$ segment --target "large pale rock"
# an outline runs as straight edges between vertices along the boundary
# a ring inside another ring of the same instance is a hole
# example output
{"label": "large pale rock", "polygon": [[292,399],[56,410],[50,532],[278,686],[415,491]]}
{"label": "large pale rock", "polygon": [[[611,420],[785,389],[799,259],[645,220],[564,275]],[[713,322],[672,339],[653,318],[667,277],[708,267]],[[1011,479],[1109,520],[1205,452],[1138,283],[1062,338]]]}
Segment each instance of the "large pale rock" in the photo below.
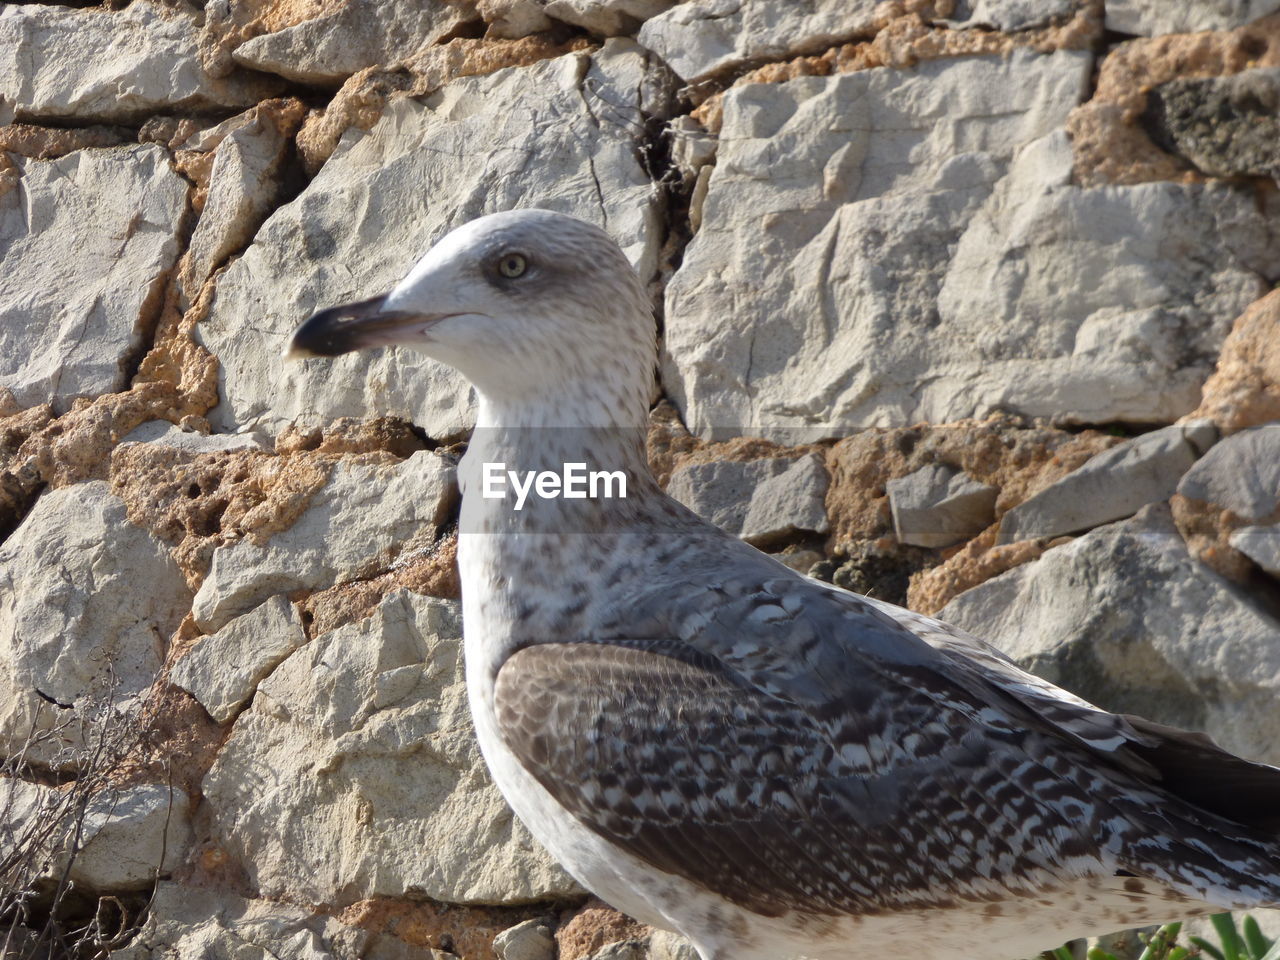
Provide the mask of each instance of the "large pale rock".
{"label": "large pale rock", "polygon": [[807,454],[790,463],[784,471],[763,480],[753,491],[740,533],[742,538],[754,543],[763,543],[800,532],[826,533],[831,529],[824,506],[830,479],[822,457],[816,454]]}
{"label": "large pale rock", "polygon": [[0,865],[0,879],[10,888],[31,886],[34,881],[53,876],[58,869],[55,848],[61,845],[62,833],[60,826],[74,808],[78,799],[55,787],[3,775],[0,779]]}
{"label": "large pale rock", "polygon": [[299,590],[316,590],[379,572],[389,565],[399,547],[416,535],[432,537],[446,519],[455,494],[453,464],[435,453],[421,451],[393,465],[338,464],[298,520],[291,526],[260,543],[247,538],[215,549],[209,573],[196,596],[192,611],[198,625],[208,633],[216,630],[274,595]]}
{"label": "large pale rock", "polygon": [[215,634],[205,637],[170,670],[169,681],[190,692],[217,723],[225,723],[233,717],[253,694],[259,682],[290,654],[306,641],[306,633],[297,611],[284,596],[279,595],[269,599],[253,610],[231,621]]}
{"label": "large pale rock", "polygon": [[674,933],[655,930],[649,939],[649,960],[700,960],[700,955],[688,940]]}
{"label": "large pale rock", "polygon": [[1008,32],[1045,26],[1070,16],[1081,6],[1080,0],[960,0],[951,16],[960,26],[981,26]]}
{"label": "large pale rock", "polygon": [[1280,623],[1249,601],[1248,595],[1192,558],[1165,505],[1152,505],[1131,519],[1095,530],[958,596],[937,616],[991,642],[1031,670],[1108,709],[1134,713],[1190,729],[1203,729],[1233,752],[1274,763],[1280,760],[1280,715],[1274,707],[1280,694]]}
{"label": "large pale rock", "polygon": [[61,413],[75,396],[93,396],[123,388],[128,364],[157,308],[160,289],[179,252],[188,185],[171,167],[166,151],[156,146],[134,146],[111,149],[85,149],[48,162],[12,157],[20,177],[14,189],[0,192],[0,383],[23,408],[51,401]]}
{"label": "large pale rock", "polygon": [[933,368],[942,378],[922,393],[936,397],[949,419],[957,410],[1011,409],[1063,423],[1154,422],[1174,420],[1194,409],[1235,316],[1269,287],[1266,277],[1276,270],[1275,238],[1250,195],[1227,187],[1162,183],[1082,189],[1067,185],[1072,162],[1062,135],[1057,135],[1022,157],[960,239],[938,298],[938,312],[951,340],[939,352],[950,356]]}
{"label": "large pale rock", "polygon": [[494,952],[500,960],[556,960],[556,942],[550,925],[545,918],[535,918],[516,925],[503,931],[494,938],[493,945]]}
{"label": "large pale rock", "polygon": [[87,724],[97,720],[110,723],[130,722],[114,708],[103,714],[103,700],[110,699],[119,709],[152,684],[160,665],[165,644],[191,605],[191,594],[166,545],[127,521],[125,505],[100,480],[45,492],[17,530],[0,547],[0,751],[10,755],[21,749],[30,732],[58,728],[57,737],[35,743],[29,753],[30,760],[58,765],[74,762]]}
{"label": "large pale rock", "polygon": [[1226,30],[1241,26],[1280,9],[1280,0],[1177,0],[1107,0],[1105,24],[1108,30],[1151,37],[1171,33],[1183,33],[1208,30]]}
{"label": "large pale rock", "polygon": [[974,58],[926,63],[913,70],[870,71],[732,88],[725,96],[721,142],[698,230],[667,290],[665,383],[693,432],[706,436],[803,428],[823,437],[858,427],[959,420],[1009,410],[1064,422],[1169,421],[1193,409],[1230,319],[1266,287],[1262,269],[1275,270],[1272,238],[1251,197],[1229,188],[1168,184],[1082,189],[1071,185],[1071,147],[1058,127],[1081,95],[1089,59],[1081,53],[1015,53],[1008,58]]}
{"label": "large pale rock", "polygon": [[886,483],[896,536],[901,543],[933,548],[945,547],[976,535],[993,521],[998,488],[975,480],[959,470],[935,463]]}
{"label": "large pale rock", "polygon": [[825,533],[830,528],[824,507],[829,478],[820,456],[809,454],[797,459],[769,458],[746,461],[717,461],[690,465],[677,470],[672,476],[666,492],[726,532],[754,541],[765,541],[800,531]]}
{"label": "large pale rock", "polygon": [[8,101],[20,120],[91,120],[95,122],[133,122],[159,111],[174,113],[247,107],[278,92],[279,81],[243,71],[216,78],[205,70],[198,53],[199,26],[194,10],[137,0],[120,11],[86,10],[43,4],[5,4],[0,10],[0,48],[8,52],[0,61],[0,101]]}
{"label": "large pale rock", "polygon": [[101,891],[124,891],[144,888],[182,863],[192,839],[188,796],[181,789],[160,784],[143,784],[122,789],[108,788],[91,798],[87,806],[80,841],[82,846],[70,864],[70,879],[81,887]]}
{"label": "large pale rock", "polygon": [[387,596],[373,616],[318,638],[289,657],[259,687],[251,707],[242,714],[203,784],[214,842],[233,853],[261,894],[337,906],[376,896],[421,896],[454,903],[491,903],[538,900],[570,895],[578,889],[514,818],[488,775],[474,738],[465,690],[457,603],[400,591]]}
{"label": "large pale rock", "polygon": [[1229,540],[1230,545],[1248,558],[1270,575],[1280,578],[1280,526],[1271,525],[1240,528],[1232,533]]}
{"label": "large pale rock", "polygon": [[366,952],[371,936],[367,931],[344,925],[330,916],[312,913],[291,903],[263,900],[247,900],[226,892],[162,881],[156,888],[145,925],[129,945],[110,954],[111,960],[191,960],[352,960],[373,955]]}
{"label": "large pale rock", "polygon": [[640,43],[659,54],[681,78],[692,83],[754,61],[782,59],[802,54],[819,52],[833,45],[871,32],[877,23],[876,9],[879,0],[690,0],[646,21],[637,36]]}
{"label": "large pale rock", "polygon": [[640,23],[671,8],[678,0],[545,0],[545,11],[557,19],[605,36],[618,36],[635,33]]}
{"label": "large pale rock", "polygon": [[350,0],[328,13],[244,41],[231,54],[236,62],[256,70],[272,72],[297,82],[335,86],[361,69],[380,64],[391,65],[436,42],[466,22],[480,18],[473,4],[465,0],[435,0],[426,4],[416,0]]}
{"label": "large pale rock", "polygon": [[606,226],[646,278],[654,271],[660,238],[658,195],[636,157],[640,110],[654,77],[644,54],[627,41],[612,41],[597,55],[576,54],[454,82],[425,100],[397,99],[367,136],[353,129],[302,195],[270,217],[246,252],[220,279],[215,304],[198,332],[221,362],[222,402],[209,415],[216,427],[229,432],[259,427],[275,432],[295,418],[324,423],[341,416],[400,415],[438,437],[458,434],[474,420],[469,388],[458,374],[412,351],[396,349],[356,354],[330,361],[283,365],[279,351],[294,327],[314,309],[371,296],[391,288],[434,241],[453,227],[483,214],[525,205],[553,208]]}
{"label": "large pale rock", "polygon": [[129,443],[153,443],[159,446],[169,447],[195,454],[243,450],[259,450],[271,452],[272,446],[264,436],[254,433],[232,434],[203,434],[194,430],[186,430],[167,421],[148,421],[126,434],[117,445],[117,449]]}
{"label": "large pale rock", "polygon": [[997,545],[1078,532],[1130,516],[1149,503],[1166,500],[1175,493],[1182,475],[1217,441],[1217,431],[1211,421],[1195,420],[1150,432],[1099,453],[1077,469],[1008,511],[1002,518]]}
{"label": "large pale rock", "polygon": [[292,137],[305,109],[300,100],[268,102],[237,118],[235,126],[217,145],[210,173],[206,201],[190,240],[181,273],[183,292],[188,301],[195,299],[203,282],[231,255],[248,244],[273,207],[281,186],[282,167],[292,146]]}
{"label": "large pale rock", "polygon": [[1200,501],[1229,511],[1242,520],[1253,522],[1270,518],[1280,506],[1280,423],[1253,428],[1235,434],[1219,444],[1189,470],[1178,485],[1177,492],[1190,500]]}
{"label": "large pale rock", "polygon": [[[0,863],[28,865],[19,882],[57,881],[65,874],[78,888],[100,892],[121,892],[145,888],[183,862],[192,839],[188,796],[180,789],[152,783],[119,788],[109,786],[89,798],[74,794],[70,786],[56,788],[9,778],[0,778]],[[19,879],[6,872],[5,880]]]}

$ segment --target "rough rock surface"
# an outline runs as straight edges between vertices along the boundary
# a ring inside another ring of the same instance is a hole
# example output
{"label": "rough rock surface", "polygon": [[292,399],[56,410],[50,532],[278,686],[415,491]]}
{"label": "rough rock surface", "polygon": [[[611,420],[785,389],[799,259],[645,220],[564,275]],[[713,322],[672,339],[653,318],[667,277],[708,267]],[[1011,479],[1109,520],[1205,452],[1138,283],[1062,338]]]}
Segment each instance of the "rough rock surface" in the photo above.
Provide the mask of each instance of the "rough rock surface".
{"label": "rough rock surface", "polygon": [[1192,420],[1145,434],[1098,454],[1076,470],[1007,512],[1002,519],[996,543],[1001,546],[1023,540],[1051,537],[1082,531],[1130,516],[1149,503],[1166,500],[1174,494],[1183,475],[1217,440],[1217,430],[1209,420]]}
{"label": "rough rock surface", "polygon": [[1255,521],[1270,517],[1280,505],[1280,423],[1254,428],[1234,435],[1216,447],[1182,478],[1176,490],[1182,497],[1211,504],[1244,520]]}
{"label": "rough rock surface", "polygon": [[689,0],[645,22],[638,35],[639,42],[660,55],[683,80],[693,82],[753,61],[782,58],[818,51],[873,30],[879,21],[876,9],[879,0],[803,0],[797,3],[786,0]]}
{"label": "rough rock surface", "polygon": [[468,21],[479,19],[474,5],[466,0],[447,0],[425,4],[408,0],[350,0],[332,11],[247,40],[234,48],[232,56],[237,63],[255,70],[271,72],[297,82],[319,85],[336,85],[359,70],[375,65],[394,63],[440,40]]}
{"label": "rough rock surface", "polygon": [[1181,480],[1172,503],[1178,527],[1195,555],[1218,572],[1243,583],[1248,575],[1249,563],[1231,543],[1234,531],[1247,526],[1268,525],[1280,521],[1280,422],[1241,431],[1226,439],[1195,464]]}
{"label": "rough rock surface", "polygon": [[[1229,31],[1169,35],[1128,41],[1114,46],[1100,62],[1092,98],[1073,111],[1068,123],[1075,158],[1074,181],[1083,185],[1132,184],[1166,180],[1195,183],[1200,177],[1186,160],[1165,151],[1152,142],[1143,119],[1148,107],[1149,92],[1170,82],[1230,76],[1252,68],[1280,67],[1280,16],[1272,15],[1258,22]],[[1205,4],[1159,4],[1165,10],[1204,8]]]}
{"label": "rough rock surface", "polygon": [[545,12],[556,19],[604,36],[617,36],[635,33],[642,22],[671,8],[678,0],[543,0]]}
{"label": "rough rock surface", "polygon": [[978,482],[959,471],[937,464],[931,464],[903,477],[894,479],[886,485],[893,517],[895,536],[904,544],[935,548],[945,547],[970,538],[985,529],[993,520],[996,500],[999,492],[996,487]]}
{"label": "rough rock surface", "polygon": [[305,511],[291,526],[259,543],[251,536],[215,549],[210,570],[195,598],[192,612],[197,624],[205,631],[216,630],[273,595],[298,590],[319,590],[341,582],[374,575],[388,567],[406,543],[415,539],[431,542],[446,518],[455,493],[452,463],[434,453],[422,451],[404,461],[388,465],[340,464],[313,496]]}
{"label": "rough rock surface", "polygon": [[202,638],[169,672],[170,682],[190,692],[219,724],[233,718],[253,694],[258,684],[283,660],[307,640],[305,628],[296,610],[284,596],[278,595],[267,600],[251,611],[230,621],[216,633]]}
{"label": "rough rock surface", "polygon": [[718,461],[690,465],[677,470],[672,476],[666,492],[724,530],[753,542],[767,541],[800,531],[824,533],[829,529],[824,503],[829,481],[822,458],[813,453],[794,460],[771,458],[732,462]]}
{"label": "rough rock surface", "polygon": [[1230,433],[1273,420],[1280,420],[1280,291],[1275,291],[1254,303],[1238,318],[1223,345],[1215,371],[1203,387],[1201,403],[1196,415],[1213,419],[1223,433]]}
{"label": "rough rock surface", "polygon": [[1211,30],[1223,30],[1241,26],[1280,9],[1280,0],[1187,0],[1173,4],[1166,0],[1106,0],[1106,25],[1109,30],[1151,37],[1156,35]]}
{"label": "rough rock surface", "polygon": [[188,796],[181,790],[160,784],[145,784],[121,789],[108,788],[91,799],[86,809],[80,848],[70,866],[69,878],[82,887],[102,891],[121,891],[147,888],[158,876],[167,875],[183,862],[192,839]]}
{"label": "rough rock surface", "polygon": [[282,168],[289,154],[292,136],[301,122],[305,107],[301,100],[267,101],[234,120],[234,127],[214,147],[214,155],[200,217],[192,234],[181,270],[183,291],[189,301],[196,298],[200,288],[216,267],[248,244],[273,207],[280,190]]}
{"label": "rough rock surface", "polygon": [[404,96],[427,97],[456,78],[489,74],[503,68],[528,66],[540,60],[592,49],[587,38],[575,37],[562,42],[549,32],[511,39],[480,39],[460,37],[443,44],[425,48],[392,69],[369,68],[354,75],[345,83],[324,108],[311,113],[297,139],[298,148],[305,168],[312,177],[328,159],[349,129],[368,130],[380,119],[390,98]]}
{"label": "rough rock surface", "polygon": [[1008,32],[1042,27],[1054,22],[1064,20],[1080,8],[1079,0],[959,0],[957,8],[951,15],[953,20],[964,26],[980,26]]}
{"label": "rough rock surface", "polygon": [[1154,141],[1169,153],[1182,157],[1203,174],[1216,177],[1251,176],[1280,177],[1280,67],[1249,70],[1227,77],[1173,80],[1150,91],[1143,123]]}
{"label": "rough rock surface", "polygon": [[0,60],[0,100],[7,101],[20,119],[63,120],[90,119],[99,122],[130,122],[163,109],[176,112],[248,107],[275,94],[280,85],[270,78],[243,72],[214,77],[204,66],[198,52],[199,23],[191,8],[139,0],[119,10],[82,12],[66,6],[39,4],[6,4],[0,11],[0,48],[13,53]]}
{"label": "rough rock surface", "polygon": [[544,919],[536,918],[524,922],[504,931],[494,939],[493,948],[499,960],[556,960],[556,943],[551,927]]}
{"label": "rough rock surface", "polygon": [[81,725],[105,711],[123,710],[152,683],[162,661],[164,646],[191,604],[191,593],[166,547],[146,531],[127,522],[125,505],[110,493],[106,482],[96,481],[50,491],[42,496],[22,524],[0,547],[0,748],[10,754],[20,749],[32,730],[59,728],[57,737],[35,743],[30,760],[55,765],[75,763],[84,735]]}
{"label": "rough rock surface", "polygon": [[1280,759],[1280,715],[1273,708],[1280,690],[1280,623],[1252,604],[1246,594],[1196,561],[1189,553],[1165,506],[1156,504],[1130,520],[1102,527],[961,595],[942,610],[938,617],[987,639],[1034,672],[1104,707],[1138,714],[1186,728],[1204,730],[1231,751],[1273,763]]}
{"label": "rough rock surface", "polygon": [[489,778],[473,736],[464,683],[456,603],[401,591],[386,597],[373,617],[328,633],[295,652],[264,681],[203,783],[214,841],[242,864],[252,885],[267,897],[288,895],[303,901],[341,905],[376,895],[413,895],[464,903],[516,902],[572,895],[579,889],[517,823]]}
{"label": "rough rock surface", "polygon": [[1280,578],[1280,527],[1274,525],[1246,527],[1236,530],[1230,537],[1229,542],[1231,547],[1247,557],[1270,575]]}
{"label": "rough rock surface", "polygon": [[80,150],[55,160],[17,159],[15,189],[0,192],[0,389],[7,389],[22,408],[51,401],[61,413],[75,396],[95,396],[124,388],[131,360],[157,317],[166,276],[178,257],[188,186],[170,167],[165,152],[154,145]]}
{"label": "rough rock surface", "polygon": [[272,957],[282,960],[356,960],[371,939],[366,932],[291,904],[264,900],[247,900],[230,893],[163,882],[158,885],[145,926],[129,946],[111,953],[111,960],[178,960],[190,957],[205,960],[243,960]]}
{"label": "rough rock surface", "polygon": [[263,435],[250,433],[240,434],[205,434],[195,430],[187,430],[165,421],[148,421],[122,437],[118,449],[129,443],[145,443],[179,450],[192,454],[246,450],[268,451],[269,447]]}
{"label": "rough rock surface", "polygon": [[[432,242],[451,227],[485,213],[517,205],[550,207],[606,225],[645,277],[653,273],[659,240],[657,196],[630,142],[650,77],[646,57],[631,45],[618,40],[593,57],[576,54],[485,77],[457,81],[425,101],[395,100],[368,136],[350,138],[299,198],[273,214],[242,258],[222,277],[210,317],[200,326],[200,337],[221,360],[223,401],[209,417],[218,430],[279,429],[295,418],[324,422],[343,416],[397,415],[410,419],[438,438],[455,435],[474,421],[463,380],[440,364],[402,349],[285,366],[278,355],[287,335],[310,311],[389,289]],[[557,124],[538,136],[517,133],[538,128],[538,116],[558,116]],[[509,146],[494,152],[495,139]]]}
{"label": "rough rock surface", "polygon": [[192,838],[189,797],[180,789],[161,784],[109,785],[88,796],[74,784],[57,787],[0,776],[0,876],[10,893],[17,873],[26,872],[26,879],[55,885],[64,877],[84,892],[125,892],[145,889],[158,878],[169,874],[183,862]]}
{"label": "rough rock surface", "polygon": [[[1061,134],[1049,135],[1080,95],[1085,57],[1062,53],[922,64],[914,71],[880,71],[732,88],[726,96],[724,128],[698,231],[667,291],[665,385],[698,435],[805,426],[822,435],[856,426],[962,418],[1008,408],[1065,421],[1157,420],[1188,413],[1226,331],[1219,317],[1236,313],[1262,292],[1271,236],[1244,193],[1169,185],[1086,191],[1069,186],[1071,155]],[[1095,276],[1068,305],[1056,300],[1063,277]],[[816,112],[848,118],[817,131],[805,119]],[[939,123],[928,104],[946,96],[952,113]],[[1229,237],[1211,254],[1201,248],[1206,236]],[[1009,104],[1007,70],[1022,76]],[[968,110],[963,135],[947,126]],[[1010,143],[1027,145],[1010,169]],[[1176,251],[1197,248],[1195,263]],[[868,131],[851,142],[846,128]]]}

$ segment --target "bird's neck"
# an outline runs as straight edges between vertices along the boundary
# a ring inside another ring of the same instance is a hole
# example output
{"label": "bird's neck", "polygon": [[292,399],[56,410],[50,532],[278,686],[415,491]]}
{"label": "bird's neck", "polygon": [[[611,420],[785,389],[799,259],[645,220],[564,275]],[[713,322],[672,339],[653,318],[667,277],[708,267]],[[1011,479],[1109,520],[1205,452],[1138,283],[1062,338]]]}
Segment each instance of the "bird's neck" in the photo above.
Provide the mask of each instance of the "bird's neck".
{"label": "bird's neck", "polygon": [[476,426],[459,471],[463,494],[462,533],[590,533],[633,514],[658,490],[649,468],[645,451],[647,415],[644,395],[635,390],[627,403],[617,395],[604,402],[586,402],[580,397],[548,397],[535,401],[508,402],[481,395]]}

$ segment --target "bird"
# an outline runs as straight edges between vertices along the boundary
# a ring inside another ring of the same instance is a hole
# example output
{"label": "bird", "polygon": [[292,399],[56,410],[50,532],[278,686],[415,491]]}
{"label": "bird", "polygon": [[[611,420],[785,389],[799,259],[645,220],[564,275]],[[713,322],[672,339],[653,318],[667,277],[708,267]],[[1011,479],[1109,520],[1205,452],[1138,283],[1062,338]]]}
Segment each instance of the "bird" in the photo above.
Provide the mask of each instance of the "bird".
{"label": "bird", "polygon": [[[477,422],[458,472],[462,491],[458,543],[467,684],[476,734],[495,783],[532,834],[584,887],[635,919],[686,936],[703,960],[827,960],[892,952],[924,959],[1025,957],[1074,938],[1212,912],[1280,905],[1280,768],[1235,757],[1204,736],[1102,709],[1023,670],[992,645],[944,622],[809,578],[710,524],[664,493],[646,462],[645,433],[655,382],[657,326],[649,293],[621,249],[603,229],[563,213],[524,208],[481,216],[444,234],[389,294],[316,312],[293,332],[286,353],[305,360],[388,346],[416,349],[462,373],[477,390]],[[625,477],[625,495],[563,496],[565,464]],[[489,476],[498,466],[524,477],[550,476],[521,506]]]}

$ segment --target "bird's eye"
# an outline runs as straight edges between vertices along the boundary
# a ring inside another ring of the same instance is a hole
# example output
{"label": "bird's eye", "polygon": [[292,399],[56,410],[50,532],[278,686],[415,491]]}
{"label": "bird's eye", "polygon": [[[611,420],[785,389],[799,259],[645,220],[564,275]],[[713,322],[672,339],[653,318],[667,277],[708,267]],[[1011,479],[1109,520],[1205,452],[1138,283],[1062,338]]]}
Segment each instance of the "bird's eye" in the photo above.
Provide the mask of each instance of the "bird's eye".
{"label": "bird's eye", "polygon": [[527,262],[525,256],[515,253],[510,253],[502,256],[498,263],[498,269],[502,276],[511,279],[518,278],[526,272]]}

